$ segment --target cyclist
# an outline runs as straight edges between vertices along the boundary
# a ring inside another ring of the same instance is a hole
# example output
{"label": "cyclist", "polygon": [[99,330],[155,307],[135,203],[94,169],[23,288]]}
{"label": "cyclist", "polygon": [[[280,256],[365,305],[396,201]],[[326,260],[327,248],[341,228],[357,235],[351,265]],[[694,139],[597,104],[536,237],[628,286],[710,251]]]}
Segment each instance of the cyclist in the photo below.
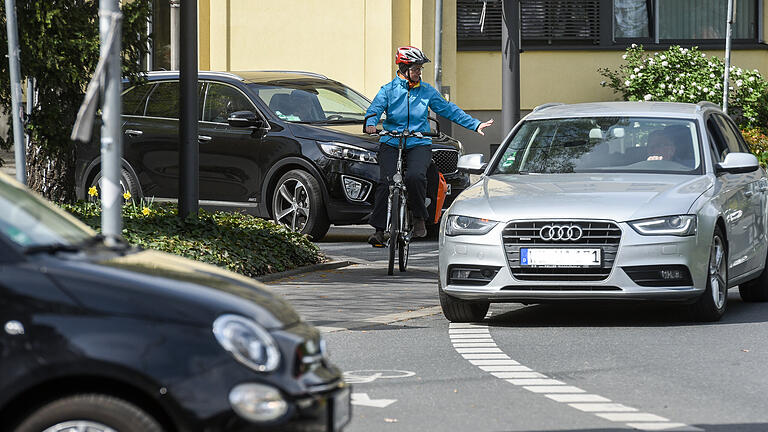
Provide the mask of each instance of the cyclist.
{"label": "cyclist", "polygon": [[[483,129],[493,124],[493,119],[483,122],[470,116],[454,104],[445,100],[433,86],[421,81],[421,74],[424,64],[430,61],[421,50],[412,46],[405,46],[397,49],[395,62],[398,67],[397,76],[390,82],[382,86],[367,111],[366,115],[376,114],[367,120],[365,128],[366,133],[374,134],[382,113],[386,112],[386,119],[383,124],[384,130],[429,132],[428,109],[466,128],[484,135]],[[408,192],[408,203],[414,217],[414,237],[426,237],[425,220],[428,216],[426,205],[426,172],[431,160],[431,139],[413,137],[406,140],[404,158],[407,167],[404,179]],[[390,180],[396,169],[398,138],[382,136],[378,157],[380,175],[374,198],[374,206],[369,222],[376,230],[369,238],[369,243],[378,247],[383,246],[386,239],[387,206]]]}

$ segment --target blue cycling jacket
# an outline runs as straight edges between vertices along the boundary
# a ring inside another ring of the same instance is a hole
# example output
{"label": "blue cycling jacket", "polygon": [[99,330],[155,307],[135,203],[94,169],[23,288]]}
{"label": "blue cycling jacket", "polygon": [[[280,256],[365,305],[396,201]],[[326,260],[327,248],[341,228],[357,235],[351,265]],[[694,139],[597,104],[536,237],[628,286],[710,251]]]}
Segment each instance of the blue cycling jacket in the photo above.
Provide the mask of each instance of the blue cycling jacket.
{"label": "blue cycling jacket", "polygon": [[[398,76],[392,81],[382,86],[366,112],[366,115],[377,114],[367,120],[366,126],[374,126],[378,123],[382,113],[386,111],[386,120],[382,123],[385,130],[401,132],[407,129],[411,131],[429,132],[428,109],[432,109],[436,113],[470,130],[476,130],[481,122],[467,114],[456,105],[444,99],[434,87],[422,81],[410,90],[410,95],[408,99],[408,81]],[[406,140],[406,148],[421,145],[429,145],[432,141],[428,138],[419,138],[413,137]],[[396,147],[399,143],[397,138],[382,136],[380,142]]]}

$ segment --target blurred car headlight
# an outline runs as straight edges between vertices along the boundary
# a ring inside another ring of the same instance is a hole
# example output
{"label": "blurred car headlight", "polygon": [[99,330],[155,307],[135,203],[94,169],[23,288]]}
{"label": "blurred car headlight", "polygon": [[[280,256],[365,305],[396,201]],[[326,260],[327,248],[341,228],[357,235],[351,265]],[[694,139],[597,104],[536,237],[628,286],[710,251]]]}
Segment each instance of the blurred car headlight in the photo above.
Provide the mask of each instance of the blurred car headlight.
{"label": "blurred car headlight", "polygon": [[213,332],[217,340],[225,350],[229,351],[239,362],[259,372],[269,372],[275,370],[279,365],[281,358],[280,352],[275,341],[268,332],[252,320],[238,315],[226,314],[217,318],[213,324]]}
{"label": "blurred car headlight", "polygon": [[646,219],[628,222],[630,226],[641,235],[663,235],[686,236],[694,235],[696,232],[696,215],[677,215],[675,216],[670,216]]}
{"label": "blurred car headlight", "polygon": [[322,152],[331,157],[356,161],[366,163],[377,164],[377,153],[352,145],[335,142],[318,142]]}
{"label": "blurred car headlight", "polygon": [[447,218],[445,229],[445,234],[449,236],[464,235],[479,235],[486,234],[498,224],[498,222],[486,219],[457,215],[452,215]]}

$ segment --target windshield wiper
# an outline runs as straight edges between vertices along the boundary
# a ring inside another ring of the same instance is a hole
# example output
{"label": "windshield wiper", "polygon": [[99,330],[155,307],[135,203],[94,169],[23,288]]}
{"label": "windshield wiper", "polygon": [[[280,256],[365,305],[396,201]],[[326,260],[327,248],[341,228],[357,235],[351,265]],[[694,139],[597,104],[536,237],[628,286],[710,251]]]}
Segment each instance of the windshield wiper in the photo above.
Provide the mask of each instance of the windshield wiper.
{"label": "windshield wiper", "polygon": [[104,238],[102,234],[98,234],[77,243],[63,244],[65,243],[54,243],[30,246],[24,249],[24,254],[33,254],[42,252],[51,254],[59,252],[76,252],[86,247],[102,243]]}
{"label": "windshield wiper", "polygon": [[364,121],[360,119],[350,119],[344,118],[346,119],[335,119],[323,121],[322,123],[326,123],[330,124],[337,123],[361,123]]}

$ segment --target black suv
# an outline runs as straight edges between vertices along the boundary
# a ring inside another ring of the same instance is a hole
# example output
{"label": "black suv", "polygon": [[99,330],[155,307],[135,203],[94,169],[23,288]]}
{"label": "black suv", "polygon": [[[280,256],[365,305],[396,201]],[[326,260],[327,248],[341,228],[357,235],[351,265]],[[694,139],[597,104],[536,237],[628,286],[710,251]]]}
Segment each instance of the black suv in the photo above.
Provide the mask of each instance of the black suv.
{"label": "black suv", "polygon": [[[373,190],[378,180],[377,152],[379,147],[378,139],[362,133],[363,118],[370,101],[360,94],[338,82],[315,73],[275,71],[234,73],[199,72],[199,186],[201,205],[205,207],[239,209],[275,221],[320,240],[326,233],[330,224],[353,224],[365,222],[372,208]],[[135,197],[154,197],[156,201],[176,200],[179,190],[178,118],[179,108],[179,72],[151,72],[146,84],[127,88],[123,93],[123,115],[124,151],[121,185]],[[433,159],[450,185],[444,208],[448,207],[456,195],[468,186],[468,175],[457,172],[457,162],[462,149],[460,142],[443,134],[432,143]],[[97,139],[79,148],[76,174],[78,198],[86,198],[89,187],[98,185],[100,178],[100,147]]]}

